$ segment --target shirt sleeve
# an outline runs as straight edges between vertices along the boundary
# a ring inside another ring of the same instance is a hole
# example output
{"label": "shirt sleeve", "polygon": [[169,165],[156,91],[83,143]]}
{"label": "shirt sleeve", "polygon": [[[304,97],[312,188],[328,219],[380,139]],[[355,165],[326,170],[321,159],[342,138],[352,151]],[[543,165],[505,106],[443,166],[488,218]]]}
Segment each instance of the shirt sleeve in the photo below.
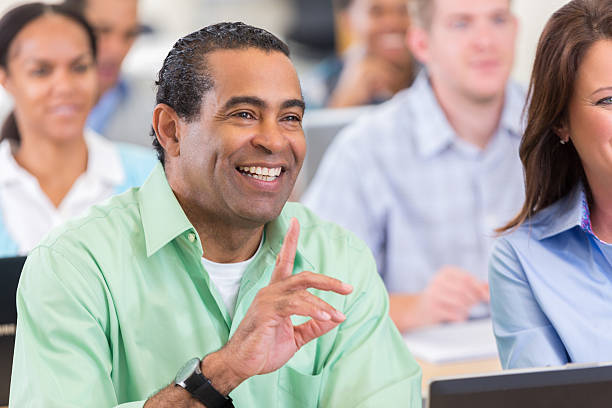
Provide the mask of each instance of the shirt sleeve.
{"label": "shirt sleeve", "polygon": [[503,368],[517,368],[562,365],[568,362],[567,352],[554,328],[542,310],[532,291],[520,260],[511,245],[505,238],[501,238],[496,244],[492,254],[489,270],[489,280],[491,295],[491,309],[494,331],[501,361]]}
{"label": "shirt sleeve", "polygon": [[421,392],[421,370],[409,351],[395,326],[388,315],[388,297],[381,279],[375,271],[375,263],[369,251],[363,246],[360,256],[353,257],[350,266],[351,282],[354,287],[353,292],[347,297],[344,312],[347,318],[340,326],[331,352],[327,357],[326,367],[322,381],[323,387],[319,401],[319,407],[355,408],[397,406],[416,408],[422,407]]}
{"label": "shirt sleeve", "polygon": [[379,183],[386,178],[378,174],[378,164],[371,158],[371,153],[365,144],[361,142],[360,134],[367,132],[367,128],[361,128],[357,125],[348,128],[339,134],[326,152],[315,176],[303,197],[302,202],[322,218],[336,223],[353,232],[368,245],[374,255],[379,270],[384,276],[384,264],[385,252],[384,248],[385,226],[384,203],[383,191]]}
{"label": "shirt sleeve", "polygon": [[[30,254],[21,276],[17,294],[18,319],[10,395],[10,407],[80,408],[85,406],[110,408],[118,404],[112,376],[112,355],[107,336],[109,321],[109,303],[104,287],[103,279],[79,267],[58,252],[46,247],[39,247]],[[143,407],[144,401],[121,405],[126,408]]]}

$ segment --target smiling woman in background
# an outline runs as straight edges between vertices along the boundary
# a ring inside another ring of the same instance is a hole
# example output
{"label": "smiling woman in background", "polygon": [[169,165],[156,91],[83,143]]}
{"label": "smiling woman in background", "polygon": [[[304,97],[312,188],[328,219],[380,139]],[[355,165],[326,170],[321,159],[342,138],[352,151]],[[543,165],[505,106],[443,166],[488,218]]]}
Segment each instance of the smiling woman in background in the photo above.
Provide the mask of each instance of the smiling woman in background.
{"label": "smiling woman in background", "polygon": [[539,41],[530,87],[531,103],[528,112],[528,122],[519,153],[525,169],[526,199],[522,210],[517,217],[501,230],[510,232],[499,240],[492,256],[490,271],[491,302],[495,333],[502,364],[506,368],[557,365],[573,362],[612,361],[612,0],[573,0],[551,16]]}
{"label": "smiling woman in background", "polygon": [[312,77],[305,88],[308,106],[338,108],[380,103],[392,97],[396,92],[409,86],[415,77],[416,64],[407,46],[406,33],[410,23],[410,19],[406,0],[334,0],[333,4],[338,14],[338,21],[349,31],[354,43],[341,57],[335,56],[328,58],[316,67]]}
{"label": "smiling woman in background", "polygon": [[31,3],[12,9],[0,21],[0,83],[14,99],[14,111],[6,120],[0,133],[0,257],[28,253],[50,229],[68,219],[85,211],[89,206],[115,194],[142,183],[155,162],[153,152],[133,146],[113,144],[93,132],[83,130],[88,114],[95,102],[97,87],[95,64],[95,36],[83,18],[62,6]]}

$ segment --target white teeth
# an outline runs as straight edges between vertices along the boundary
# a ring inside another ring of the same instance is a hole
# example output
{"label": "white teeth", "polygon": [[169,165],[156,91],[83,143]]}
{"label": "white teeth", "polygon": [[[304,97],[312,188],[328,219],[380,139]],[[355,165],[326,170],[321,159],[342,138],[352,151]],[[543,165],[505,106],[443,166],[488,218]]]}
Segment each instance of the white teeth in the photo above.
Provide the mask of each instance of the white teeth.
{"label": "white teeth", "polygon": [[282,170],[280,167],[275,168],[259,167],[250,166],[252,167],[240,166],[238,169],[243,172],[250,176],[263,181],[273,181],[281,174]]}

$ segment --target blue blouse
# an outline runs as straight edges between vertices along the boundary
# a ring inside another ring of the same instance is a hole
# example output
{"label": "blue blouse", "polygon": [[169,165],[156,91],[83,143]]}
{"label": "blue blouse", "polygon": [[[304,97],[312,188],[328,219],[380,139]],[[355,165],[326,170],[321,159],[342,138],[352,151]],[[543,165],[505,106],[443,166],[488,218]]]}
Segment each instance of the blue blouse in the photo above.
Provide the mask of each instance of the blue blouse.
{"label": "blue blouse", "polygon": [[566,197],[535,215],[531,220],[512,232],[498,239],[490,261],[489,275],[493,324],[501,361],[504,368],[560,365],[570,362],[593,362],[612,361],[612,245],[601,241],[592,232],[588,206],[583,187],[577,187]]}

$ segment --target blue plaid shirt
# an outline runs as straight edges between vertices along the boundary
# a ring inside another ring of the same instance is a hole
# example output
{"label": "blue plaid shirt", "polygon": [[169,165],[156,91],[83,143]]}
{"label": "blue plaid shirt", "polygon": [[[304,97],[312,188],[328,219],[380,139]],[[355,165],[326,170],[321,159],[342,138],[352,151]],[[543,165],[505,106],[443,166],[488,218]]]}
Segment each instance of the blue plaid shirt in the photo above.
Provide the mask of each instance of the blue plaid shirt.
{"label": "blue plaid shirt", "polygon": [[304,203],[321,216],[336,222],[354,232],[368,244],[375,256],[379,269],[390,293],[414,293],[422,291],[439,268],[445,265],[453,265],[466,269],[480,279],[486,279],[488,259],[493,242],[493,230],[508,221],[518,212],[524,198],[522,168],[518,155],[521,132],[521,117],[525,96],[521,88],[512,83],[507,86],[503,111],[498,128],[489,144],[482,150],[458,138],[445,116],[423,70],[409,89],[400,92],[392,99],[341,132],[326,153],[318,172],[303,199]]}

